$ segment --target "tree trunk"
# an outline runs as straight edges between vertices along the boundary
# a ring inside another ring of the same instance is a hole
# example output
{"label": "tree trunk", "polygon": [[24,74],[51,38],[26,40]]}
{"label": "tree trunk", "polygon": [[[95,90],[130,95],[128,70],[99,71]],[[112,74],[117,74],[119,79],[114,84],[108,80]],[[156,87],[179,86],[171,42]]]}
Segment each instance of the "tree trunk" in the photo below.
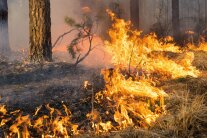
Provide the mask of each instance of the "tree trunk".
{"label": "tree trunk", "polygon": [[52,53],[51,34],[51,27],[50,8],[50,0],[29,0],[29,9],[30,27],[29,26],[30,34],[30,60],[31,62],[35,62],[52,61]]}
{"label": "tree trunk", "polygon": [[130,18],[134,26],[134,27],[139,28],[139,0],[130,0]]}
{"label": "tree trunk", "polygon": [[179,12],[179,0],[172,0],[172,24],[173,34],[175,41],[179,43],[180,31],[180,24],[179,15],[180,17]]}
{"label": "tree trunk", "polygon": [[0,55],[6,56],[9,52],[10,51],[9,42],[8,27],[8,9],[7,0],[0,0]]}

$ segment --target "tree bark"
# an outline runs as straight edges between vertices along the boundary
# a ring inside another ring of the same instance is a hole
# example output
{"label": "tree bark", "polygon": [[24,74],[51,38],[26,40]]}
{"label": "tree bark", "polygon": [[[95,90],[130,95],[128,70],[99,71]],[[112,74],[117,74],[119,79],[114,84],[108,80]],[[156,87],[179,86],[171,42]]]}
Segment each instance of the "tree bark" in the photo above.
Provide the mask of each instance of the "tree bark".
{"label": "tree bark", "polygon": [[179,0],[172,0],[172,24],[173,34],[175,41],[179,43],[180,31],[180,24],[179,15],[180,17],[179,10],[180,12],[179,7]]}
{"label": "tree bark", "polygon": [[52,53],[51,34],[51,26],[50,7],[50,0],[29,0],[29,13],[30,25],[29,29],[30,33],[30,60],[31,62],[35,62],[52,61]]}
{"label": "tree bark", "polygon": [[130,18],[135,28],[139,28],[139,20],[140,22],[139,15],[139,0],[130,0]]}
{"label": "tree bark", "polygon": [[10,51],[9,42],[8,27],[8,9],[7,0],[0,0],[0,55],[6,56]]}

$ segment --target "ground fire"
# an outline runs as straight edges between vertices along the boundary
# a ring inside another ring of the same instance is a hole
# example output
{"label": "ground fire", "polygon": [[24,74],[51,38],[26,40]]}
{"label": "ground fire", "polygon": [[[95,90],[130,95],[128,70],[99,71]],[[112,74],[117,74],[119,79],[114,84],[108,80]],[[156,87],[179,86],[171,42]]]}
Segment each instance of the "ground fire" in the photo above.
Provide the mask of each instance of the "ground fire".
{"label": "ground fire", "polygon": [[[165,35],[156,30],[156,23],[150,32],[140,31],[140,24],[139,17],[131,17],[128,21],[122,12],[123,5],[118,2],[109,2],[108,6],[98,4],[106,2],[93,0],[94,3],[83,1],[80,2],[83,13],[83,21],[77,22],[73,19],[66,16],[65,20],[66,24],[73,28],[58,37],[57,41],[52,46],[51,35],[50,0],[29,0],[30,36],[30,49],[19,50],[20,61],[11,61],[1,56],[1,48],[0,51],[0,91],[0,124],[0,137],[11,138],[58,138],[81,137],[85,138],[96,137],[123,138],[140,137],[207,137],[207,104],[206,100],[207,80],[207,47],[206,36],[200,33],[199,36],[194,36],[196,32],[189,30],[185,32],[189,38],[185,39],[181,35],[182,29],[180,29],[181,24],[176,20],[179,20],[179,10],[172,9],[172,29],[170,35]],[[95,33],[93,24],[99,24],[97,16],[101,18],[103,10],[101,10],[96,14],[97,8],[102,8],[109,19],[108,24],[104,24],[102,29],[106,28],[107,35],[100,32]],[[75,36],[74,40],[70,40],[70,44],[61,43],[65,35]],[[137,5],[130,5],[130,12],[134,12],[135,9],[140,11],[138,6],[141,2],[136,2]],[[179,9],[179,1],[172,1],[172,7]],[[102,58],[106,58],[104,63],[99,60]],[[74,31],[78,35],[69,34]],[[1,16],[1,3],[0,1],[0,18]],[[60,58],[60,54],[62,59],[56,59],[54,57]],[[102,66],[97,66],[94,64],[101,64]],[[136,3],[131,0],[131,4]],[[163,9],[159,9],[161,14]],[[39,20],[36,15],[40,16]],[[23,56],[27,57],[25,60]],[[70,56],[74,58],[69,59]],[[135,16],[136,14],[130,13]]]}
{"label": "ground fire", "polygon": [[[193,66],[192,63],[195,54],[188,49],[181,49],[174,44],[171,37],[167,37],[162,40],[158,40],[155,34],[151,34],[142,36],[142,32],[131,29],[131,23],[117,18],[115,14],[108,10],[108,13],[114,23],[109,31],[110,41],[106,41],[105,44],[107,50],[112,56],[112,62],[114,67],[110,69],[103,69],[102,72],[105,82],[105,89],[99,92],[93,92],[93,84],[85,80],[83,88],[87,91],[92,91],[92,106],[91,111],[85,116],[88,121],[88,127],[83,126],[79,123],[72,123],[71,118],[73,115],[68,107],[63,102],[61,105],[61,109],[57,109],[49,104],[37,107],[35,113],[26,115],[19,110],[8,112],[5,105],[1,105],[0,109],[1,115],[1,127],[5,137],[16,137],[20,138],[35,137],[34,133],[42,138],[47,137],[69,137],[73,135],[78,135],[84,132],[94,132],[98,134],[113,131],[123,130],[129,127],[140,128],[148,128],[153,125],[160,116],[166,114],[165,99],[169,96],[163,89],[158,86],[159,82],[169,79],[173,79],[188,76],[197,77],[202,73]],[[180,59],[171,59],[165,56],[167,52],[176,53],[185,55]],[[48,113],[38,113],[45,109]],[[202,44],[201,49],[206,46]],[[86,130],[82,130],[83,127],[87,128]],[[192,49],[193,46],[188,46]]]}

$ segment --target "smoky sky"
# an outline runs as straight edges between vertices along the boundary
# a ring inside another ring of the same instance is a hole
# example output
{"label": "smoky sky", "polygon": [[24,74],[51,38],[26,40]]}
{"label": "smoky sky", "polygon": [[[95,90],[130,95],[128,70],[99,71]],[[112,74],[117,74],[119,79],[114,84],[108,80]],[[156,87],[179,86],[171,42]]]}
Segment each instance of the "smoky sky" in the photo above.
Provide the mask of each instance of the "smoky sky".
{"label": "smoky sky", "polygon": [[[29,9],[28,0],[8,0],[9,18],[9,29],[10,47],[14,50],[24,49],[29,47]],[[64,19],[66,16],[70,17],[76,20],[79,20],[81,12],[81,6],[80,1],[82,0],[51,0],[51,9],[52,37],[52,41],[54,42],[58,36],[65,32],[65,31],[71,29],[65,24]],[[129,4],[127,1],[129,0],[120,0],[119,2],[123,3],[126,12],[129,8]],[[107,4],[114,0],[95,0],[98,2]],[[69,37],[68,35],[65,39],[66,42],[63,41],[63,43],[68,43],[71,39],[70,35]],[[128,14],[127,17],[129,17]]]}
{"label": "smoky sky", "polygon": [[[14,50],[21,49],[29,47],[29,17],[28,0],[8,0],[9,18],[9,31],[10,47]],[[159,21],[159,17],[163,24],[170,27],[172,18],[171,0],[140,0],[140,9],[139,14],[136,15],[140,17],[140,29],[145,31],[149,31],[151,26]],[[52,41],[54,42],[56,38],[70,28],[64,23],[64,18],[67,16],[71,17],[77,20],[80,18],[81,8],[80,2],[85,0],[51,0],[51,11],[52,33]],[[206,22],[207,12],[207,4],[206,0],[193,0],[191,1],[187,0],[180,0],[180,13],[181,27],[183,31],[188,30],[192,30],[196,25],[199,19],[203,18]],[[129,19],[130,15],[129,11],[130,7],[129,2],[131,0],[86,0],[91,1],[102,4],[107,4],[111,2],[120,2],[125,13],[124,19]],[[63,43],[69,43],[72,37],[68,36]],[[92,6],[95,6],[95,3],[92,3]]]}
{"label": "smoky sky", "polygon": [[[28,0],[8,0],[9,16],[9,29],[10,47],[14,50],[28,48],[29,44],[29,9]],[[67,16],[71,17],[75,19],[78,19],[80,12],[80,5],[78,0],[51,0],[51,9],[52,37],[52,41],[54,41],[60,34],[69,29],[67,25],[64,22],[64,18]]]}

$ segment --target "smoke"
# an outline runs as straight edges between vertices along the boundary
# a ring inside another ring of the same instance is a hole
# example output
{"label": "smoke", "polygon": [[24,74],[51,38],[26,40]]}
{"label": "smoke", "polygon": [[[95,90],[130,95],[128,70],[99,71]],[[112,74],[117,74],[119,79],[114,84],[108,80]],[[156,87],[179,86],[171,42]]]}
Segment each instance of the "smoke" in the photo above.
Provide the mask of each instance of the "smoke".
{"label": "smoke", "polygon": [[[28,0],[8,0],[9,16],[9,29],[10,45],[13,50],[15,50],[24,49],[29,47],[29,9]],[[51,9],[52,35],[52,41],[53,41],[57,38],[59,34],[63,33],[68,27],[64,22],[64,18],[65,16],[69,16],[76,19],[78,17],[79,13],[75,13],[80,9],[80,5],[77,0],[61,0],[61,2],[57,0],[51,0]]]}
{"label": "smoke", "polygon": [[[76,21],[80,21],[82,12],[82,8],[84,5],[88,5],[94,10],[92,11],[95,15],[98,11],[104,13],[106,8],[110,6],[110,3],[115,1],[109,0],[51,0],[51,20],[52,26],[51,30],[52,34],[52,42],[54,43],[58,36],[71,29],[64,21],[64,18],[67,16],[72,18],[76,20]],[[13,51],[23,51],[28,51],[29,47],[29,4],[28,0],[8,0],[9,18],[9,30],[10,46]],[[109,59],[104,50],[103,42],[100,38],[93,43],[100,46],[94,50],[89,56],[85,62],[84,60],[84,64],[91,66],[102,65],[106,65]],[[70,57],[67,51],[67,46],[71,41],[74,37],[74,34],[66,35],[63,40],[54,48],[54,54],[53,59],[58,60],[70,62],[74,62]],[[129,20],[129,0],[120,0],[121,6],[124,12],[123,11],[122,17]],[[101,23],[100,27],[103,29],[99,29],[99,33],[103,34],[107,32],[106,28],[106,23]],[[107,19],[103,16],[103,20]],[[87,50],[86,46],[83,50]]]}
{"label": "smoke", "polygon": [[9,28],[9,35],[10,45],[11,49],[15,51],[17,50],[24,49],[29,47],[29,16],[28,1],[22,0],[8,0],[8,10],[9,18],[8,16]]}
{"label": "smoke", "polygon": [[[123,18],[129,19],[130,15],[129,11],[130,7],[129,2],[131,0],[51,0],[51,8],[52,30],[52,41],[54,42],[57,37],[62,33],[68,30],[68,26],[64,22],[64,17],[67,16],[71,17],[79,21],[81,13],[81,9],[84,4],[92,7],[95,13],[105,6],[109,6],[111,2],[119,2],[123,11]],[[28,0],[8,0],[9,18],[9,29],[10,45],[13,50],[17,50],[25,48],[28,48],[29,44],[29,17]],[[144,1],[140,1],[140,28],[145,31],[149,31],[150,27],[157,22],[157,18],[161,7],[161,3],[164,3],[164,9],[162,9],[162,13],[164,18],[163,21],[170,25],[172,16],[171,13],[171,0],[146,0]],[[195,26],[195,20],[198,20],[199,17],[203,19],[207,17],[206,6],[207,6],[205,0],[199,0],[199,2],[195,1],[190,2],[187,0],[182,0],[180,3],[180,15],[182,28],[186,30]],[[63,44],[68,44],[72,37],[68,35],[68,37],[64,39]]]}

